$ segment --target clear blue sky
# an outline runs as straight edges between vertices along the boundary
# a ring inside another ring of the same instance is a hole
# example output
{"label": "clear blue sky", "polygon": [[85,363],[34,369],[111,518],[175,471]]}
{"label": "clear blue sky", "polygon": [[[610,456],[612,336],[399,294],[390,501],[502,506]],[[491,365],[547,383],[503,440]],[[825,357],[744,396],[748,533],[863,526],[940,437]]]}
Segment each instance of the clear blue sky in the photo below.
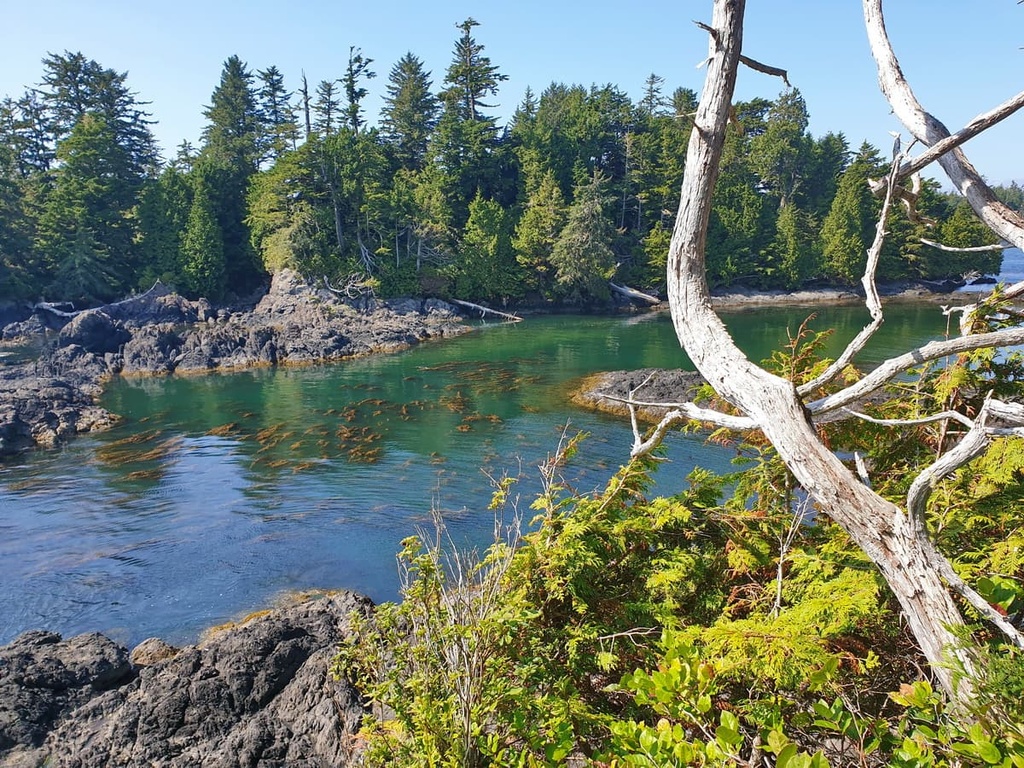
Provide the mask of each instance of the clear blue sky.
{"label": "clear blue sky", "polygon": [[[341,78],[351,44],[373,59],[377,78],[369,83],[368,114],[374,120],[390,67],[408,50],[422,58],[438,86],[450,61],[459,21],[471,16],[481,23],[474,35],[508,80],[503,84],[495,113],[507,119],[530,85],[538,93],[551,82],[614,84],[638,99],[646,76],[652,72],[664,77],[666,94],[681,85],[699,91],[704,71],[694,68],[706,56],[706,37],[691,20],[710,20],[710,0],[639,2],[528,0],[469,2],[465,0],[295,0],[291,2],[220,0],[161,2],[146,0],[37,0],[6,3],[0,64],[0,95],[17,96],[41,79],[41,60],[48,52],[79,51],[107,67],[128,72],[128,85],[150,104],[156,136],[166,153],[184,139],[197,143],[203,123],[202,113],[227,57],[236,53],[254,70],[276,64],[294,90],[304,69],[312,88],[319,80]],[[888,27],[898,56],[921,101],[952,129],[1024,89],[1024,6],[1012,0],[888,0]],[[888,153],[891,130],[901,130],[878,91],[857,0],[748,0],[745,54],[787,70],[808,103],[813,135],[842,130],[855,148],[865,138]],[[992,182],[1024,181],[1024,157],[1020,140],[1023,114],[967,145],[968,155]],[[776,97],[782,82],[749,70],[741,73],[737,98]],[[937,168],[927,173],[942,178]]]}

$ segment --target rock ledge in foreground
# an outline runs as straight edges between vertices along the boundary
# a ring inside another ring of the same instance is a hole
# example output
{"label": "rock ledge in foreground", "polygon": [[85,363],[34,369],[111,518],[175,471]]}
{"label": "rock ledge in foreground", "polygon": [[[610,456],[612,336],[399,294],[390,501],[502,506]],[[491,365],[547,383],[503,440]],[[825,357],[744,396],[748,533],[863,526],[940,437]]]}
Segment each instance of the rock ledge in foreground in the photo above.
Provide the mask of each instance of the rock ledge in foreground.
{"label": "rock ledge in foreground", "polygon": [[369,615],[373,608],[369,599],[346,591],[321,595],[255,616],[251,620],[210,633],[199,645],[175,649],[157,640],[145,640],[133,653],[96,633],[65,639],[51,632],[28,631],[0,650],[0,766],[42,766],[84,768],[105,766],[218,767],[341,766],[351,764],[363,710],[358,692],[345,680],[332,679],[329,665],[348,630],[348,616],[354,611]]}

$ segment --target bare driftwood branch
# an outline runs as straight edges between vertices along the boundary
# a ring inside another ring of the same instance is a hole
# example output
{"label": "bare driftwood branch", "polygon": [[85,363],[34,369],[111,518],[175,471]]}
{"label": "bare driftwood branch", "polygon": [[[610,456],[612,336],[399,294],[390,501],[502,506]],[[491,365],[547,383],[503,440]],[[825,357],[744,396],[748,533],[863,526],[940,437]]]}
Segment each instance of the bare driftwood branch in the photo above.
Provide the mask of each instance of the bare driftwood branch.
{"label": "bare driftwood branch", "polygon": [[[897,178],[902,179],[911,176],[937,160],[943,155],[960,146],[984,131],[1013,114],[1024,106],[1024,92],[1021,92],[997,107],[976,117],[959,131],[936,142],[928,149],[916,158],[899,166]],[[875,189],[876,193],[881,191],[882,185],[879,183]]]}
{"label": "bare driftwood branch", "polygon": [[516,315],[507,313],[489,308],[478,304],[456,299],[449,299],[450,302],[479,312],[483,315],[488,314],[492,314],[514,322],[519,322],[523,319]]}
{"label": "bare driftwood branch", "polygon": [[363,275],[354,273],[347,276],[344,283],[338,286],[333,286],[325,275],[322,277],[323,283],[328,290],[337,295],[352,299],[368,295],[374,295],[373,284],[370,279]]}
{"label": "bare driftwood branch", "polygon": [[962,248],[947,246],[932,240],[924,238],[919,238],[921,243],[930,247],[946,252],[967,253],[984,252],[998,250],[1004,250],[1010,246],[1004,243],[980,246]]}
{"label": "bare driftwood branch", "polygon": [[610,288],[615,292],[629,299],[640,301],[653,305],[661,304],[660,298],[642,292],[625,285],[619,285],[613,282],[609,281]]}
{"label": "bare driftwood branch", "polygon": [[[861,352],[870,339],[881,326],[884,320],[881,300],[877,290],[875,277],[885,238],[885,227],[897,182],[895,169],[887,177],[886,194],[876,227],[875,237],[869,250],[864,274],[861,281],[865,291],[865,302],[871,317],[870,321],[847,346],[837,359],[818,376],[797,388],[798,395],[805,396],[832,381],[851,363],[855,356]],[[894,168],[898,163],[898,155],[893,164]]]}
{"label": "bare driftwood branch", "polygon": [[[60,304],[74,305],[69,302],[39,302],[29,305],[32,311],[44,311],[63,318],[71,319],[84,312],[91,311],[90,309],[66,311],[57,308]],[[127,297],[118,301],[105,304],[95,309],[104,311],[111,308],[126,306],[136,302],[140,302],[164,287],[161,281],[157,280],[152,287],[143,293]]]}

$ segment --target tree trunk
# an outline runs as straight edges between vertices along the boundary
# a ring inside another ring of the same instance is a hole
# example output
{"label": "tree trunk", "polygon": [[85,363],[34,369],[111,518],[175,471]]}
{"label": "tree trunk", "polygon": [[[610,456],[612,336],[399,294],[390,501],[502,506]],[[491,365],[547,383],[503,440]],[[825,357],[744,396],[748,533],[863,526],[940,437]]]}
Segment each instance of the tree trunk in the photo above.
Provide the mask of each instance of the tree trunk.
{"label": "tree trunk", "polygon": [[[966,664],[970,663],[963,652],[958,652],[954,630],[964,624],[961,615],[927,556],[907,514],[869,489],[822,443],[792,383],[775,376],[752,364],[735,344],[712,307],[705,275],[704,255],[712,194],[717,177],[742,45],[743,0],[715,0],[707,77],[689,142],[679,209],[668,258],[668,296],[677,337],[701,374],[725,398],[753,419],[771,442],[788,468],[824,513],[842,527],[878,567],[906,615],[907,621],[934,673],[947,693],[956,694],[953,670],[947,665],[947,654],[955,654]],[[970,695],[969,686],[960,685],[959,695]]]}

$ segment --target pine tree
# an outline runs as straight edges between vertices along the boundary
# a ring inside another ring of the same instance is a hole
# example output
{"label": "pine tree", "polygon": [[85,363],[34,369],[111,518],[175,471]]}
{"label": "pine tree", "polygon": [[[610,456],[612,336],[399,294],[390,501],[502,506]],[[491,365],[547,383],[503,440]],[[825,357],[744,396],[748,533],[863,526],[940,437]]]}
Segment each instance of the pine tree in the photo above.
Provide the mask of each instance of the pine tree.
{"label": "pine tree", "polygon": [[821,241],[824,275],[827,279],[852,285],[863,273],[868,248],[872,242],[877,206],[868,186],[868,177],[878,174],[879,166],[877,150],[865,142],[861,147],[856,158],[843,173],[839,180],[836,193],[828,214],[822,223]]}
{"label": "pine tree", "polygon": [[362,112],[361,102],[368,93],[367,89],[360,84],[363,79],[373,79],[377,74],[368,68],[374,60],[363,56],[359,48],[350,45],[348,63],[345,75],[342,81],[344,87],[346,102],[344,111],[346,125],[355,133],[359,133],[364,123]]}
{"label": "pine tree", "polygon": [[484,46],[476,42],[472,35],[472,29],[480,24],[472,18],[468,18],[457,26],[463,33],[456,43],[453,60],[447,71],[445,80],[447,87],[442,95],[446,102],[451,102],[456,108],[461,119],[471,121],[483,121],[493,128],[494,118],[482,115],[480,110],[494,107],[483,100],[498,93],[498,83],[508,80],[506,75],[499,73],[497,66],[491,64],[490,58],[483,54]]}
{"label": "pine tree", "polygon": [[70,135],[79,121],[87,114],[99,115],[104,119],[116,142],[126,152],[131,172],[141,177],[156,164],[158,155],[156,145],[149,127],[151,122],[141,103],[126,85],[127,73],[118,73],[79,53],[67,52],[63,54],[52,54],[43,60],[45,72],[38,93],[45,110],[45,125],[54,147]]}
{"label": "pine tree", "polygon": [[[210,105],[204,112],[208,122],[203,132],[204,143],[197,163],[204,166],[204,190],[220,230],[220,239],[228,288],[239,293],[248,291],[258,283],[263,275],[251,246],[250,234],[246,222],[246,195],[252,175],[257,171],[260,158],[260,125],[252,74],[237,56],[231,56],[225,63],[218,86],[213,91]],[[223,292],[225,285],[218,287],[218,296]]]}
{"label": "pine tree", "polygon": [[551,257],[555,243],[565,224],[566,216],[566,206],[560,189],[552,171],[547,171],[533,194],[528,198],[524,212],[517,225],[512,242],[517,261],[525,274],[526,289],[542,291],[546,296],[551,294],[553,279]]}
{"label": "pine tree", "polygon": [[220,226],[217,220],[205,169],[199,167],[194,171],[192,202],[182,242],[182,271],[186,293],[193,297],[220,298],[224,293],[226,274],[225,255]]}
{"label": "pine tree", "polygon": [[[112,128],[101,115],[86,113],[76,124],[70,136],[60,143],[58,150],[59,167],[55,173],[53,190],[48,197],[40,219],[37,248],[47,257],[50,274],[55,277],[54,290],[72,289],[77,292],[75,300],[111,300],[125,287],[132,284],[133,262],[134,219],[131,214],[142,179],[134,174],[128,151],[119,144]],[[102,266],[96,273],[95,279],[81,282],[78,278],[58,279],[57,274],[78,274],[77,267],[69,272],[65,265],[72,260],[82,261],[86,256]]]}
{"label": "pine tree", "polygon": [[391,147],[401,167],[411,170],[419,170],[423,167],[428,142],[437,122],[438,101],[431,91],[430,73],[424,71],[422,62],[410,52],[405,55],[391,70],[381,115],[381,135]]}
{"label": "pine tree", "polygon": [[522,290],[511,245],[508,216],[504,209],[496,202],[485,200],[478,195],[470,204],[469,217],[459,248],[459,261],[455,282],[455,295],[483,300],[498,300],[505,301],[518,295]]}
{"label": "pine tree", "polygon": [[258,108],[261,131],[260,152],[261,165],[269,161],[275,162],[287,151],[296,147],[298,140],[298,127],[294,108],[292,104],[292,95],[284,86],[283,76],[275,65],[259,71],[257,75],[261,84],[258,93]]}
{"label": "pine tree", "polygon": [[606,300],[609,295],[608,281],[615,273],[615,256],[611,248],[614,231],[604,212],[604,207],[609,200],[603,189],[607,181],[596,173],[590,182],[577,187],[574,201],[569,210],[566,224],[553,246],[551,259],[558,291],[568,303],[577,305]]}
{"label": "pine tree", "polygon": [[340,122],[340,104],[338,100],[337,81],[322,80],[316,88],[316,98],[312,106],[314,117],[312,124],[313,130],[322,137],[330,136],[338,129]]}

